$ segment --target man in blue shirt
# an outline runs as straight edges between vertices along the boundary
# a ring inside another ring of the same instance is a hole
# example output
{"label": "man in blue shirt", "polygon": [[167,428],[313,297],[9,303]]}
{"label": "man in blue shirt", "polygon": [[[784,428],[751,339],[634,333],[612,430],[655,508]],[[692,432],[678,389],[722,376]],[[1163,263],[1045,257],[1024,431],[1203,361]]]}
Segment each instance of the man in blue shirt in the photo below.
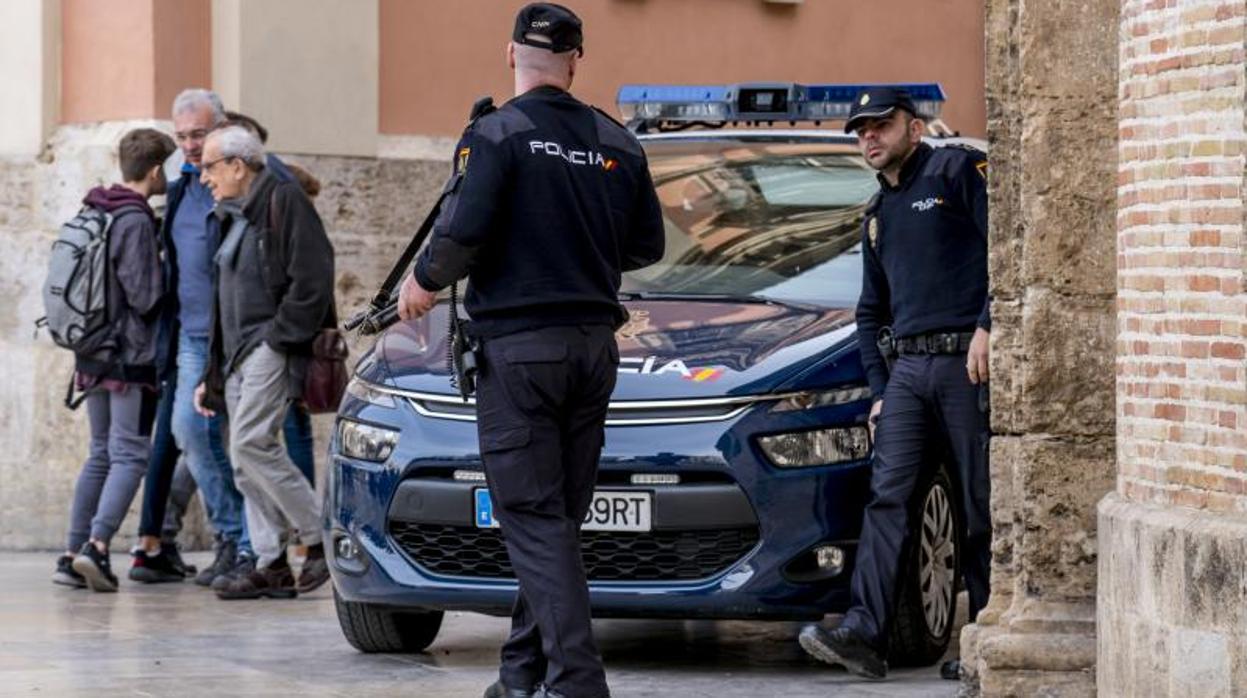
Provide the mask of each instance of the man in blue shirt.
{"label": "man in blue shirt", "polygon": [[[248,116],[220,110],[220,99],[210,91],[193,89],[183,92],[174,103],[175,125],[184,159],[180,176],[171,184],[163,232],[165,248],[171,251],[166,276],[174,280],[176,296],[163,322],[164,338],[160,363],[161,401],[144,495],[139,547],[135,549],[130,579],[143,582],[180,581],[186,574],[172,539],[181,528],[181,519],[198,484],[217,535],[217,559],[194,578],[198,584],[220,586],[228,573],[243,572],[255,562],[247,528],[241,513],[242,499],[233,482],[231,466],[223,444],[221,418],[206,419],[186,410],[185,394],[177,401],[178,373],[197,381],[203,365],[213,290],[211,259],[219,244],[216,218],[210,215],[215,203],[198,177],[206,133],[227,123],[239,123],[264,140],[265,129]],[[314,485],[315,481],[310,416],[297,404],[291,404],[283,429],[289,455]],[[181,453],[174,432],[182,443],[190,443],[185,465],[192,470],[190,482],[173,487],[180,477],[173,471]],[[280,181],[296,181],[293,173],[279,158],[269,153],[266,165]],[[175,402],[181,406],[174,427]]]}
{"label": "man in blue shirt", "polygon": [[[910,501],[919,484],[932,475],[932,451],[948,453],[965,527],[946,550],[930,552],[932,569],[946,565],[958,546],[968,596],[970,623],[987,602],[989,590],[990,544],[987,389],[990,320],[988,292],[986,158],[979,150],[953,145],[935,149],[921,140],[926,128],[906,90],[886,87],[866,90],[855,100],[845,132],[855,132],[866,163],[879,172],[880,191],[866,209],[862,238],[863,286],[856,314],[861,355],[873,396],[870,425],[875,445],[870,501],[864,516],[851,587],[853,604],[840,626],[829,632],[815,625],[803,629],[799,642],[814,657],[875,679],[886,675],[889,634],[897,613],[899,572],[905,552],[918,542],[910,540]],[[880,330],[890,324],[897,360],[890,369],[879,349]],[[946,678],[956,678],[959,668],[954,660],[940,670]],[[951,623],[955,589],[950,589],[946,610]]]}
{"label": "man in blue shirt", "polygon": [[222,444],[220,417],[206,418],[194,411],[193,392],[201,377],[207,360],[213,291],[212,258],[219,244],[219,230],[212,213],[215,203],[209,190],[200,182],[199,171],[206,134],[226,120],[222,103],[215,93],[200,89],[188,89],[179,94],[172,105],[175,138],[185,157],[181,177],[170,185],[163,231],[171,262],[171,275],[176,296],[176,313],[169,332],[176,332],[176,387],[172,406],[171,429],[179,449],[185,454],[188,466],[200,490],[218,541],[215,561],[195,579],[205,586],[234,566],[237,553],[251,549],[243,519],[243,499],[234,483],[231,465]]}

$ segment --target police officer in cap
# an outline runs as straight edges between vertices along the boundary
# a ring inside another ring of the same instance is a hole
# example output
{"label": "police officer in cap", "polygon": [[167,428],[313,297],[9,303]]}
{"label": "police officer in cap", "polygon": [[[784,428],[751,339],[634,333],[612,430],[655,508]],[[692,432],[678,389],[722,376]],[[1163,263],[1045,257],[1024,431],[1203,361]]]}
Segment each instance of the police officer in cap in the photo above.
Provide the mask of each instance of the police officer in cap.
{"label": "police officer in cap", "polygon": [[[990,553],[987,386],[990,321],[988,298],[986,160],[982,152],[963,146],[932,147],[922,141],[925,125],[909,94],[901,88],[883,87],[866,90],[855,99],[845,130],[854,133],[867,164],[878,172],[880,191],[867,207],[863,230],[864,282],[856,314],[860,350],[873,398],[870,423],[875,445],[871,500],[865,511],[852,582],[852,606],[836,630],[810,625],[799,635],[801,644],[813,657],[874,679],[887,676],[887,641],[895,609],[902,555],[909,544],[911,496],[934,466],[931,451],[948,454],[966,522],[960,560],[969,598],[969,620],[973,622],[988,600]],[[877,342],[881,328],[891,325],[897,359],[890,372]],[[945,678],[956,678],[960,666],[953,661],[940,669]]]}
{"label": "police officer in cap", "polygon": [[422,316],[434,306],[436,293],[466,275],[470,281],[464,304],[483,349],[476,397],[479,446],[494,505],[519,586],[510,636],[502,648],[500,677],[485,696],[558,696],[596,698],[609,695],[601,660],[591,632],[589,597],[578,536],[593,495],[608,403],[615,384],[619,359],[614,333],[627,317],[617,298],[622,273],[658,262],[664,251],[664,225],[645,156],[636,138],[615,121],[567,93],[583,53],[581,21],[569,8],[549,3],[533,3],[520,10],[506,56],[515,78],[515,97],[500,108],[474,118],[457,146],[452,188],[427,245],[400,291],[399,312],[403,320]]}

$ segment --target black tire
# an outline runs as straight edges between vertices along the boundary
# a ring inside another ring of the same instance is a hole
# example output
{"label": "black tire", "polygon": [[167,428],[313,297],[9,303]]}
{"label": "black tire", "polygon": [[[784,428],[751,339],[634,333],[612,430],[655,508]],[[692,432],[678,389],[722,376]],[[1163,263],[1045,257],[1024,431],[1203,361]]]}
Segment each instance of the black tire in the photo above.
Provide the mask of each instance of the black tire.
{"label": "black tire", "polygon": [[334,594],[335,607],[342,632],[351,646],[364,653],[413,653],[422,651],[431,644],[439,632],[444,616],[443,611],[413,611],[399,610],[343,600],[335,589]]}
{"label": "black tire", "polygon": [[960,544],[961,518],[951,481],[942,466],[918,490],[912,504],[909,542],[902,563],[895,616],[891,629],[889,663],[895,666],[930,666],[943,656],[951,639],[956,616],[957,584],[960,568]]}

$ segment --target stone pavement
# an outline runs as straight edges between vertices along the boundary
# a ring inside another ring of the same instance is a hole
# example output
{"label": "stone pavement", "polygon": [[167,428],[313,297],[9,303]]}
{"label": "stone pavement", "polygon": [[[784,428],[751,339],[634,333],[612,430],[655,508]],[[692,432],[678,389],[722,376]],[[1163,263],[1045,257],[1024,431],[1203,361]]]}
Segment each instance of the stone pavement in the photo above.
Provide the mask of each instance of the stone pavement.
{"label": "stone pavement", "polygon": [[[366,655],[356,652],[341,637],[328,588],[294,601],[223,602],[190,583],[142,587],[123,579],[119,594],[99,594],[53,586],[49,580],[56,555],[0,552],[0,696],[296,696],[303,698],[326,696],[418,696],[422,698],[474,698],[496,677],[497,651],[510,620],[465,613],[448,614],[441,633],[427,652],[416,655]],[[772,696],[807,698],[830,696],[954,696],[958,685],[938,679],[936,668],[897,670],[887,683],[863,682],[807,659],[793,641],[800,624],[790,623],[613,620],[595,623],[613,691],[616,698]],[[129,558],[115,554],[114,562],[123,573]],[[190,555],[192,563],[207,563],[203,555]]]}

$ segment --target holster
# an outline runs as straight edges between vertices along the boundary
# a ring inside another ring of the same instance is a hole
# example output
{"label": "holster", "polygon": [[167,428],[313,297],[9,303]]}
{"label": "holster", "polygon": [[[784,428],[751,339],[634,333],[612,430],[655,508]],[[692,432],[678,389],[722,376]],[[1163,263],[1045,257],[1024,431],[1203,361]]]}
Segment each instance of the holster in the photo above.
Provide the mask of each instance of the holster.
{"label": "holster", "polygon": [[454,386],[465,401],[476,392],[476,380],[481,358],[481,346],[480,341],[469,334],[465,328],[466,323],[460,322],[457,329],[450,339],[450,345]]}
{"label": "holster", "polygon": [[898,355],[894,334],[891,326],[884,326],[879,329],[876,336],[876,345],[882,357],[884,358],[886,367],[890,375],[892,371]]}

